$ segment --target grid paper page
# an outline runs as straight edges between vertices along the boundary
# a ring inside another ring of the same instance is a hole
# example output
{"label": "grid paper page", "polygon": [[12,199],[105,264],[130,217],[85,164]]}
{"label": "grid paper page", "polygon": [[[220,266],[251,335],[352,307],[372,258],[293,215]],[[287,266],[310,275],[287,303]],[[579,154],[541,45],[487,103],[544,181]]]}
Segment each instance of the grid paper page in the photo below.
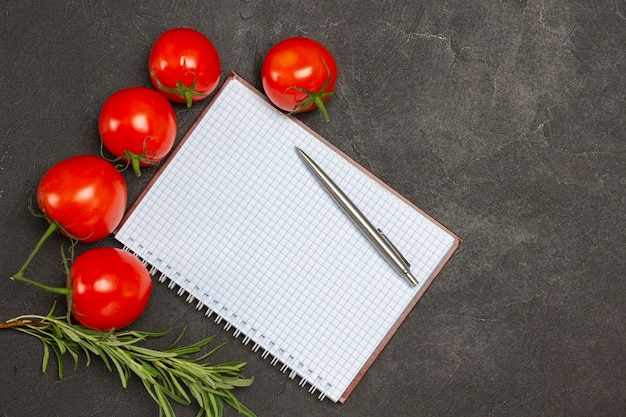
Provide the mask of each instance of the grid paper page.
{"label": "grid paper page", "polygon": [[[273,358],[333,401],[339,401],[421,289],[455,247],[456,237],[354,165],[305,128],[277,111],[256,92],[236,78],[231,77],[134,209],[116,234],[119,241],[162,273],[217,315],[242,333]],[[376,226],[382,229],[411,263],[413,273],[421,284],[413,288],[391,267],[320,185],[296,153],[295,145],[304,150],[323,168]]]}

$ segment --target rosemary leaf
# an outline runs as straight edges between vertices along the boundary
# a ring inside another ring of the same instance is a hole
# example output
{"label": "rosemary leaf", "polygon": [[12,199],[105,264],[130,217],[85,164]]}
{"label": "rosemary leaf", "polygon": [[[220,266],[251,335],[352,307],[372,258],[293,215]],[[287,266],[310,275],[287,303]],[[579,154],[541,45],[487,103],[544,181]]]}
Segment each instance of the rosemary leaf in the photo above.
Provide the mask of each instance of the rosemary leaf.
{"label": "rosemary leaf", "polygon": [[175,401],[183,405],[189,405],[192,403],[191,399],[189,395],[183,387],[176,376],[171,373],[165,372],[160,368],[155,368],[155,370],[159,371],[162,379],[164,382],[164,391],[167,395]]}
{"label": "rosemary leaf", "polygon": [[113,364],[117,370],[119,375],[120,380],[123,387],[127,388],[128,374],[126,370],[120,363],[118,359],[115,351],[110,347],[106,345],[102,345],[102,350],[103,354],[109,357],[109,359]]}
{"label": "rosemary leaf", "polygon": [[52,345],[51,346],[55,355],[57,359],[58,375],[59,379],[63,379],[64,373],[64,367],[62,359],[62,355],[61,353],[56,346]]}
{"label": "rosemary leaf", "polygon": [[220,349],[226,344],[224,343],[222,343],[210,351],[198,357],[193,361],[195,362],[199,362],[204,360],[216,352]]}
{"label": "rosemary leaf", "polygon": [[191,394],[194,398],[202,410],[205,410],[208,405],[207,391],[202,389],[196,384],[189,384],[188,388]]}
{"label": "rosemary leaf", "polygon": [[74,361],[74,371],[76,371],[78,367],[79,361],[79,355],[76,351],[72,349],[68,349],[67,351],[72,357]]}
{"label": "rosemary leaf", "polygon": [[46,371],[49,360],[49,354],[50,354],[49,350],[49,346],[45,343],[43,343],[44,350],[43,354],[42,365],[42,373],[45,373]]}
{"label": "rosemary leaf", "polygon": [[186,332],[186,326],[179,334],[176,338],[166,349],[167,351],[174,349],[181,341],[183,337]]}
{"label": "rosemary leaf", "polygon": [[178,355],[174,352],[153,350],[137,346],[129,345],[128,349],[136,354],[136,356],[149,361],[154,360],[158,360],[164,358],[168,358],[175,357]]}
{"label": "rosemary leaf", "polygon": [[96,355],[100,357],[104,363],[107,369],[112,373],[113,369],[107,356],[100,348],[93,348],[92,352]]}
{"label": "rosemary leaf", "polygon": [[67,346],[63,340],[63,335],[61,334],[60,336],[54,335],[50,335],[50,336],[54,342],[55,342],[60,354],[65,354],[67,350]]}
{"label": "rosemary leaf", "polygon": [[75,331],[70,327],[63,326],[60,329],[62,332],[64,334],[73,341],[77,343],[81,343],[81,338],[77,335]]}
{"label": "rosemary leaf", "polygon": [[243,404],[234,396],[230,396],[226,398],[225,397],[224,401],[241,414],[242,414],[247,417],[256,417],[256,414],[251,410]]}
{"label": "rosemary leaf", "polygon": [[223,380],[228,384],[234,387],[245,387],[250,386],[253,382],[253,378],[243,379],[245,378],[233,377],[224,377]]}
{"label": "rosemary leaf", "polygon": [[154,389],[157,400],[157,402],[167,417],[174,417],[175,415],[174,411],[170,403],[163,392],[161,385],[155,385]]}
{"label": "rosemary leaf", "polygon": [[[201,340],[191,345],[175,348],[177,347],[173,347],[167,350],[174,353],[181,358],[185,358],[192,354],[199,352],[202,348],[210,343],[214,340],[215,336],[211,336]],[[210,356],[213,353],[221,348],[225,343],[219,345],[215,348],[203,356],[206,357]],[[197,361],[203,359],[202,356],[194,361]]]}
{"label": "rosemary leaf", "polygon": [[[222,415],[223,413],[223,402],[221,398],[218,399],[216,396],[209,396],[209,400],[210,408],[211,409],[213,414],[212,415]],[[210,416],[210,414],[207,413],[207,416]]]}
{"label": "rosemary leaf", "polygon": [[86,359],[86,363],[85,364],[87,367],[90,366],[91,362],[91,357],[90,350],[85,347],[86,346],[81,346],[83,349],[84,354]]}

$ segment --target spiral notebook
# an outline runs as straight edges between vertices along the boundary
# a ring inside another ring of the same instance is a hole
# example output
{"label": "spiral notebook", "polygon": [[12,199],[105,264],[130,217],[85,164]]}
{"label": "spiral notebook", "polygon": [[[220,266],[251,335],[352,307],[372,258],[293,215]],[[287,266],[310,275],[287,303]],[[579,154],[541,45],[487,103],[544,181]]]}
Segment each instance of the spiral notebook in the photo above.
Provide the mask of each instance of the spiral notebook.
{"label": "spiral notebook", "polygon": [[[150,265],[153,273],[211,317],[267,359],[319,397],[344,402],[460,243],[460,238],[412,204],[295,118],[279,113],[259,92],[235,73],[231,73],[205,110],[130,209],[114,236],[128,249]],[[380,227],[412,264],[411,269],[420,282],[413,288],[386,261],[320,185],[296,153],[296,146],[307,152],[335,181],[376,227]]]}

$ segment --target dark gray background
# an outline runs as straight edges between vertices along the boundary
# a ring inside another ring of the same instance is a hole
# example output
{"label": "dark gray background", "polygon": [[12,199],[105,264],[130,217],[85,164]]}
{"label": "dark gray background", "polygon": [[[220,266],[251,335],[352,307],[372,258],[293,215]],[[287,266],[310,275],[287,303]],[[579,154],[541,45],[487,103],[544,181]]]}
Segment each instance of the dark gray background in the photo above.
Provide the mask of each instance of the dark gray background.
{"label": "dark gray background", "polygon": [[[625,0],[329,1],[4,1],[0,5],[0,232],[0,319],[46,311],[57,297],[10,280],[46,228],[27,211],[40,177],[54,162],[81,153],[100,153],[96,120],[105,98],[121,88],[149,84],[147,59],[152,42],[166,29],[185,25],[200,30],[214,42],[222,56],[224,76],[232,69],[259,88],[262,57],[277,41],[297,34],[316,38],[334,52],[340,71],[338,92],[346,103],[336,100],[329,104],[332,121],[326,124],[319,113],[300,115],[303,121],[463,238],[463,244],[345,404],[320,402],[263,359],[164,286],[156,284],[150,306],[135,327],[151,330],[190,328],[186,342],[213,334],[228,343],[215,360],[247,360],[246,374],[256,377],[253,387],[238,391],[239,399],[262,416],[626,416],[626,260],[625,76],[626,8]],[[68,371],[64,380],[57,380],[55,364],[44,374],[40,373],[41,345],[35,338],[7,329],[0,333],[0,416],[157,416],[157,408],[136,378],[123,390],[117,376],[98,363]],[[47,243],[28,274],[50,284],[62,282],[59,246],[68,241],[57,235]],[[187,111],[177,105],[181,137],[204,108],[206,101]],[[154,172],[149,170],[139,180],[126,172],[132,201]],[[177,416],[195,416],[195,408],[179,408]],[[80,248],[117,244],[112,238]]]}

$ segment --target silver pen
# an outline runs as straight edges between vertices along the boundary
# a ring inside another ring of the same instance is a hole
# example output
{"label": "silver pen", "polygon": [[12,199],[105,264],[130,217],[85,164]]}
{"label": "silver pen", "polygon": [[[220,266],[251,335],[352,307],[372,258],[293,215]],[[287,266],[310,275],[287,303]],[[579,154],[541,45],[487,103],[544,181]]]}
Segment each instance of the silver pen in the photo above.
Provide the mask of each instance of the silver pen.
{"label": "silver pen", "polygon": [[418,282],[411,272],[409,263],[405,258],[381,230],[374,227],[371,223],[355,205],[321,168],[303,151],[300,148],[296,147],[298,153],[307,166],[328,192],[371,242],[392,266],[399,273],[408,281],[411,286],[416,286]]}

